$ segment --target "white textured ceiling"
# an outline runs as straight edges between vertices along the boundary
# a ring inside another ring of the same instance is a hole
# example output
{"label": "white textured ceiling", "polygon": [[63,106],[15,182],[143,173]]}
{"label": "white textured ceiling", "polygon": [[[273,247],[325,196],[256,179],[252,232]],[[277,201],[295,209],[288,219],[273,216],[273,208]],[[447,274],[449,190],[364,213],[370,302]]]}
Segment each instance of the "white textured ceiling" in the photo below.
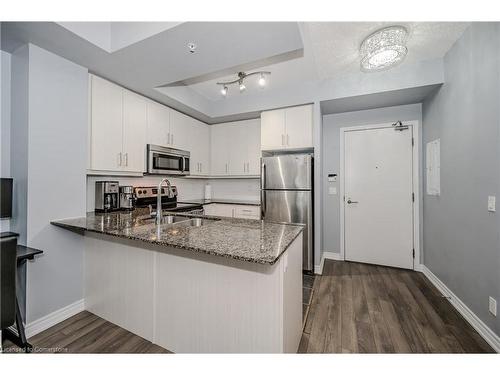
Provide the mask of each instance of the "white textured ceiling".
{"label": "white textured ceiling", "polygon": [[[416,22],[412,23],[388,22],[308,22],[299,24],[304,44],[304,53],[303,57],[263,67],[258,70],[267,70],[272,72],[265,90],[271,90],[286,86],[293,82],[299,82],[329,79],[345,74],[359,72],[359,47],[364,38],[380,28],[396,24],[405,26],[409,30],[408,47],[409,52],[403,64],[410,64],[443,57],[453,44],[460,36],[469,23],[433,22]],[[228,75],[188,86],[207,99],[213,101],[230,100],[231,95],[249,95],[258,94],[260,89],[257,84],[258,76],[248,79],[247,90],[244,94],[239,94],[237,85],[230,87],[230,91],[226,99],[220,95],[220,91],[215,82],[221,80],[227,80],[236,78],[236,70],[233,75]]]}

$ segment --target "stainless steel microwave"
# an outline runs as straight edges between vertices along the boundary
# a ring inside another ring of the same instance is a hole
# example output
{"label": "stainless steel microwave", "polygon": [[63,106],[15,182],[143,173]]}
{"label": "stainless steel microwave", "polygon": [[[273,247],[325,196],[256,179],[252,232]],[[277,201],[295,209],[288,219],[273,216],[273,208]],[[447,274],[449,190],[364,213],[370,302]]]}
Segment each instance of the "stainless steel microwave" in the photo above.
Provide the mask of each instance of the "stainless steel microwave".
{"label": "stainless steel microwave", "polygon": [[147,146],[147,174],[170,175],[190,175],[190,152],[188,151],[181,150],[149,144]]}

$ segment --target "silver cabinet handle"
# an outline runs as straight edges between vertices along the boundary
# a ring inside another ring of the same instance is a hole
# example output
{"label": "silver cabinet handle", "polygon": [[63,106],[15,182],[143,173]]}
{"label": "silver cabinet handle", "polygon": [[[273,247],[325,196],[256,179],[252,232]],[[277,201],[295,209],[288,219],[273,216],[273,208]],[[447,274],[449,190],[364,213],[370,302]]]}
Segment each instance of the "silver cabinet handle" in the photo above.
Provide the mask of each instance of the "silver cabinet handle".
{"label": "silver cabinet handle", "polygon": [[287,134],[286,137],[286,145],[289,146],[289,134]]}
{"label": "silver cabinet handle", "polygon": [[203,172],[202,163],[200,163],[200,172]]}
{"label": "silver cabinet handle", "polygon": [[170,131],[167,135],[167,144],[170,144]]}
{"label": "silver cabinet handle", "polygon": [[125,166],[128,166],[128,153],[126,153],[124,154],[125,162]]}
{"label": "silver cabinet handle", "polygon": [[118,166],[121,166],[122,164],[122,153],[120,153],[122,152],[118,153],[117,162]]}
{"label": "silver cabinet handle", "polygon": [[353,201],[350,199],[348,199],[347,202],[349,204],[360,203],[357,201]]}

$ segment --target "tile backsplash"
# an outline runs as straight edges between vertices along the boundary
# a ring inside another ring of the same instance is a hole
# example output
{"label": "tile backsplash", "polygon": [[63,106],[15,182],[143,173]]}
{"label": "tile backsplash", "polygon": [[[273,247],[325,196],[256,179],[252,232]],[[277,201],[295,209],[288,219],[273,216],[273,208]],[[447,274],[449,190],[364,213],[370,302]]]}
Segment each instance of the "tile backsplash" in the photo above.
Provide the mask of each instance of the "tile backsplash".
{"label": "tile backsplash", "polygon": [[[212,198],[236,199],[249,200],[259,200],[259,195],[260,183],[258,179],[194,179],[178,177],[171,177],[170,182],[178,188],[178,201],[190,199],[199,199],[204,198],[204,191],[206,183],[212,185]],[[153,186],[158,184],[160,180],[161,176],[128,177],[116,176],[87,176],[87,197],[86,208],[88,212],[93,211],[95,207],[95,181],[118,181],[121,186],[127,185],[136,186]]]}

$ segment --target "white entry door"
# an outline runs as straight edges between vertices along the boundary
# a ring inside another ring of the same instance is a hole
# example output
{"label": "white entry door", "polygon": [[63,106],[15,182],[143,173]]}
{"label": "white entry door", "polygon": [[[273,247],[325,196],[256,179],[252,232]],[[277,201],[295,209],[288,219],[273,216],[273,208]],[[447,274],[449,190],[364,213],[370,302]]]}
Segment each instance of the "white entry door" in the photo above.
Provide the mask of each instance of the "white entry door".
{"label": "white entry door", "polygon": [[413,269],[413,216],[412,125],[406,130],[399,131],[391,127],[344,131],[344,173],[345,177],[344,194],[344,247],[346,260]]}

